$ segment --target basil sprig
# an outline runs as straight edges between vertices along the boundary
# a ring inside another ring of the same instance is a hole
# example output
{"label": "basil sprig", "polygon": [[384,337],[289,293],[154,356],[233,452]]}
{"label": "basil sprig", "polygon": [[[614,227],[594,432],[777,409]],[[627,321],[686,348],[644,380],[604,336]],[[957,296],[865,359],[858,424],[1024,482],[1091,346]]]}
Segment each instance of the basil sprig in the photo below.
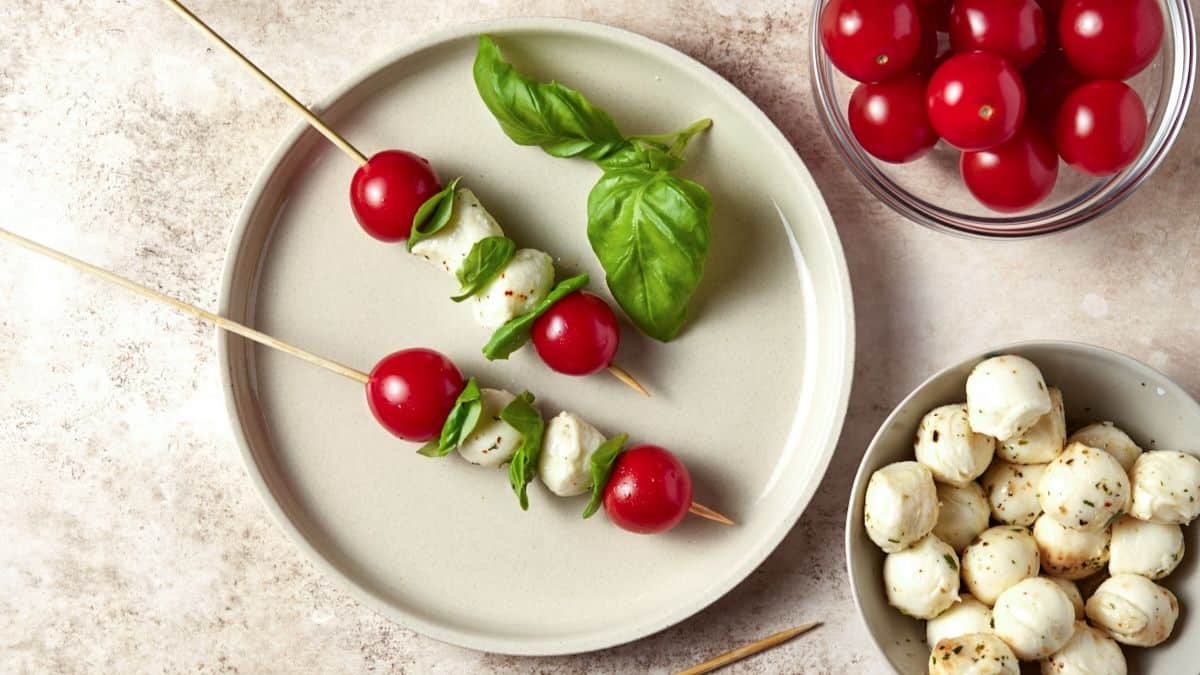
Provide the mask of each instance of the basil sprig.
{"label": "basil sprig", "polygon": [[509,321],[496,330],[482,351],[488,360],[504,360],[531,339],[532,326],[535,320],[543,314],[557,301],[586,285],[589,279],[587,274],[583,273],[559,282],[540,303],[530,311]]}
{"label": "basil sprig", "polygon": [[508,404],[500,413],[500,418],[519,432],[522,436],[522,444],[509,462],[509,481],[523,511],[528,509],[527,485],[537,476],[538,457],[541,451],[545,423],[538,409],[533,405],[534,397],[530,392],[525,391]]}
{"label": "basil sprig", "polygon": [[416,243],[434,234],[443,228],[448,222],[453,212],[457,185],[461,181],[461,177],[454,179],[441,190],[430,197],[422,204],[414,215],[411,232],[407,241],[407,249],[411,251]]}
{"label": "basil sprig", "polygon": [[591,456],[589,463],[589,468],[592,479],[591,496],[583,514],[584,519],[591,517],[599,508],[602,501],[604,489],[607,484],[615,462],[620,453],[627,438],[627,434],[621,434],[602,443]]}
{"label": "basil sprig", "polygon": [[474,430],[478,423],[482,413],[481,389],[473,376],[468,381],[456,401],[443,426],[439,439],[427,443],[418,450],[419,454],[429,457],[443,457],[461,445]]}
{"label": "basil sprig", "polygon": [[462,288],[461,293],[451,298],[454,302],[460,302],[477,294],[500,273],[503,268],[512,260],[516,251],[516,243],[504,236],[490,236],[475,242],[456,273],[457,278]]}

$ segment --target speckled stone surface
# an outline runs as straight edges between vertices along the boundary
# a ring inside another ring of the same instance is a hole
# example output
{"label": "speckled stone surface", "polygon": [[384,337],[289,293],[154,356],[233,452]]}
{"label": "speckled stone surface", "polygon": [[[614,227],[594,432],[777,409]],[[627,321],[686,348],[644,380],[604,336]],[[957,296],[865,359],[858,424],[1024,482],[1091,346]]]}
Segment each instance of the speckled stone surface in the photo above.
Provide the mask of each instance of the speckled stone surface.
{"label": "speckled stone surface", "polygon": [[[956,240],[906,223],[859,188],[821,132],[807,84],[807,4],[769,0],[683,2],[488,0],[396,3],[371,0],[195,0],[194,8],[305,100],[316,98],[397,43],[442,26],[483,18],[525,15],[572,16],[616,25],[665,41],[715,68],[755,100],[792,140],[821,187],[844,240],[855,290],[858,326],[857,380],[841,445],[816,500],[775,554],[736,590],[692,620],[639,642],[585,657],[527,659],[485,655],[441,644],[398,627],[358,604],[316,572],[276,527],[247,479],[227,425],[211,329],[5,246],[0,251],[0,672],[664,672],[796,623],[820,618],[826,626],[793,643],[733,667],[730,672],[883,672],[854,611],[842,566],[842,524],[850,481],[864,446],[892,405],[932,370],[993,344],[1026,338],[1077,338],[1131,353],[1200,393],[1200,196],[1200,129],[1193,111],[1167,163],[1133,198],[1093,225],[1052,238],[1011,244]],[[156,0],[53,1],[7,0],[0,7],[0,209],[3,225],[204,306],[215,306],[226,239],[251,179],[295,119],[291,112]]]}

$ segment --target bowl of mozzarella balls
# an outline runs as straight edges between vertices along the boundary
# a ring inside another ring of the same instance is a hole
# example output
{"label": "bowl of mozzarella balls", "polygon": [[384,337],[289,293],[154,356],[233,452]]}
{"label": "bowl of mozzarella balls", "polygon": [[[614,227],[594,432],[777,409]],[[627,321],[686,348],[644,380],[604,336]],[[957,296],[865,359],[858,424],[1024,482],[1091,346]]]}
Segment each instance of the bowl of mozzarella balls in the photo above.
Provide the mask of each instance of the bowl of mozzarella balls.
{"label": "bowl of mozzarella balls", "polygon": [[1195,546],[1195,528],[1188,527],[1200,512],[1200,406],[1187,392],[1157,371],[1128,356],[1090,345],[1056,341],[1014,344],[948,367],[922,384],[888,417],[866,451],[853,487],[846,529],[846,553],[854,598],[875,644],[899,673],[1002,675],[1035,672],[1051,675],[1200,672],[1200,623],[1187,620],[1188,602],[1200,592],[1189,550]]}

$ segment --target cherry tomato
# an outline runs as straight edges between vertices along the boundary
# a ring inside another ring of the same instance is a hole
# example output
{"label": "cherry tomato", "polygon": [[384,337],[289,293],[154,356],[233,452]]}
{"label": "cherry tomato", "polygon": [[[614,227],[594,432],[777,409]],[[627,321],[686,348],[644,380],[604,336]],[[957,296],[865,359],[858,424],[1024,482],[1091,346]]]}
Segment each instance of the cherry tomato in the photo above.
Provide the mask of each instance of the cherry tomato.
{"label": "cherry tomato", "polygon": [[949,34],[954,51],[987,51],[1006,59],[1018,69],[1024,69],[1034,62],[1046,46],[1046,28],[1044,12],[1035,0],[955,0],[951,11]]}
{"label": "cherry tomato", "polygon": [[1013,137],[1022,125],[1025,107],[1025,93],[1019,74],[1007,61],[993,54],[982,52],[971,52],[952,56],[935,71],[929,83],[927,91],[927,108],[932,126],[946,142],[961,150],[980,150],[996,146]]}
{"label": "cherry tomato", "polygon": [[914,160],[925,154],[936,144],[938,137],[929,122],[925,104],[925,82],[915,74],[905,74],[880,83],[858,85],[849,101],[848,120],[855,137],[861,146],[872,155],[886,162],[901,163]]}
{"label": "cherry tomato", "polygon": [[1053,190],[1058,171],[1058,156],[1044,131],[1027,124],[1014,138],[992,149],[962,153],[960,160],[960,171],[967,188],[976,199],[991,209],[1000,212],[1013,212],[1025,210],[1044,200]]}
{"label": "cherry tomato", "polygon": [[932,22],[922,19],[922,38],[918,52],[909,70],[919,75],[929,76],[939,66],[949,52],[949,45],[944,50],[939,39],[939,35]]}
{"label": "cherry tomato", "polygon": [[840,70],[853,79],[865,82],[879,81],[905,71],[917,55],[921,41],[921,33],[917,10],[912,0],[830,0],[823,9],[820,17],[822,44],[832,63]]}
{"label": "cherry tomato", "polygon": [[350,189],[351,206],[360,225],[372,237],[388,243],[406,239],[410,234],[414,217],[421,204],[442,189],[435,173],[427,160],[410,152],[395,150],[385,150],[371,157],[367,164],[360,166],[353,177]]}
{"label": "cherry tomato", "polygon": [[1072,68],[1061,49],[1048,50],[1023,74],[1027,98],[1026,123],[1036,125],[1053,136],[1056,117],[1061,104],[1074,89],[1086,83],[1086,78]]}
{"label": "cherry tomato", "polygon": [[571,375],[587,375],[608,367],[611,363],[619,345],[620,331],[615,314],[602,298],[584,291],[576,291],[564,297],[553,305],[534,322],[532,332],[534,345],[540,357],[552,370]]}
{"label": "cherry tomato", "polygon": [[1070,166],[1086,174],[1102,176],[1118,172],[1132,162],[1139,154],[1144,144],[1147,130],[1147,115],[1141,99],[1130,87],[1121,82],[1102,80],[1089,83],[1073,91],[1062,104],[1058,114],[1055,134],[1059,153]]}
{"label": "cherry tomato", "polygon": [[1069,60],[1078,71],[1093,78],[1121,80],[1126,79],[1141,71],[1154,59],[1162,43],[1164,22],[1157,0],[1064,0],[1058,26],[1060,40]]}
{"label": "cherry tomato", "polygon": [[692,503],[692,481],[687,468],[671,453],[662,447],[651,445],[632,447],[619,455],[604,491],[604,506],[611,521],[622,529],[645,534],[662,532],[671,529],[685,517]]}
{"label": "cherry tomato", "polygon": [[438,436],[457,398],[465,386],[464,378],[453,362],[440,353],[429,349],[413,348],[395,352],[383,358],[373,369],[366,387],[369,407],[381,425],[395,435],[407,441],[424,442]]}

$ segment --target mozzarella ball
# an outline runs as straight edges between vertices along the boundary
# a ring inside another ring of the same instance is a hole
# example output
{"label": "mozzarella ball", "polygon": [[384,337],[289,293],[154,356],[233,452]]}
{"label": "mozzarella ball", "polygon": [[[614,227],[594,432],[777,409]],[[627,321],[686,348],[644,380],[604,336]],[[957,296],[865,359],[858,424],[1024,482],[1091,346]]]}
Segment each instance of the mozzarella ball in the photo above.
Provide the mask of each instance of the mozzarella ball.
{"label": "mozzarella ball", "polygon": [[548,254],[534,249],[520,249],[496,277],[483,287],[474,298],[476,321],[486,328],[497,328],[514,318],[529,312],[548,296],[553,285],[554,277],[553,261]]}
{"label": "mozzarella ball", "polygon": [[1170,574],[1178,565],[1183,558],[1185,546],[1182,530],[1179,525],[1154,523],[1125,516],[1112,527],[1111,555],[1109,563],[1110,574],[1138,574],[1153,580],[1160,579]]}
{"label": "mozzarella ball", "polygon": [[1017,657],[1022,660],[1033,660],[1046,657],[1063,648],[1074,632],[1075,616],[1074,608],[1069,597],[1057,584],[1043,577],[1032,577],[1024,580],[1003,592],[997,600],[993,609],[993,632],[1011,647]]}
{"label": "mozzarella ball", "polygon": [[939,506],[935,484],[930,470],[924,465],[914,461],[904,461],[891,464],[876,471],[870,479],[865,496],[864,519],[868,536],[884,551],[890,553],[902,550],[931,532],[938,519]]}
{"label": "mozzarella ball", "polygon": [[1064,647],[1041,662],[1041,675],[1126,675],[1127,671],[1126,661],[1120,646],[1103,632],[1092,627],[1082,621],[1077,621],[1071,638]]}
{"label": "mozzarella ball", "polygon": [[940,407],[926,414],[919,425],[915,441],[915,452],[917,460],[928,467],[937,481],[961,487],[971,482],[986,470],[992,460],[995,449],[995,438],[973,432],[968,422],[965,403]]}
{"label": "mozzarella ball", "polygon": [[997,526],[984,531],[964,551],[962,557],[962,578],[969,592],[984,604],[993,605],[1001,593],[1024,579],[1038,575],[1039,569],[1039,555],[1037,545],[1033,537],[1026,528],[1011,526]]}
{"label": "mozzarella ball", "polygon": [[997,459],[979,480],[984,490],[993,518],[1002,523],[1027,526],[1032,525],[1042,510],[1037,498],[1037,486],[1047,465],[1017,465]]}
{"label": "mozzarella ball", "polygon": [[987,359],[974,368],[968,378],[966,386],[970,426],[977,432],[992,436],[1003,442],[1022,435],[1042,417],[1051,411],[1052,405],[1048,390],[1041,372],[1030,360],[1014,355],[1004,355]]}
{"label": "mozzarella ball", "polygon": [[990,632],[991,609],[969,594],[963,594],[959,601],[934,618],[929,620],[926,625],[926,640],[928,645],[935,646],[942,640],[969,634]]}
{"label": "mozzarella ball", "polygon": [[1082,579],[1104,568],[1110,557],[1110,535],[1108,530],[1089,532],[1071,529],[1066,527],[1044,513],[1037,520],[1033,528],[1033,536],[1038,545],[1041,564],[1044,571],[1050,575],[1071,580]]}
{"label": "mozzarella ball", "polygon": [[1153,451],[1144,453],[1137,458],[1130,473],[1133,495],[1129,513],[1138,519],[1167,524],[1188,524],[1200,514],[1200,460],[1188,453],[1169,451]]}
{"label": "mozzarella ball", "polygon": [[1047,578],[1058,585],[1070,598],[1075,611],[1075,618],[1078,620],[1083,620],[1085,616],[1084,603],[1082,595],[1078,587],[1074,581],[1058,577],[1051,576]]}
{"label": "mozzarella ball", "polygon": [[1130,494],[1129,477],[1116,459],[1106,452],[1077,443],[1068,446],[1060,456],[1048,464],[1038,484],[1037,491],[1038,500],[1044,512],[1064,526],[1084,531],[1100,531],[1106,529],[1118,515],[1128,509]]}
{"label": "mozzarella ball", "polygon": [[920,619],[930,619],[937,616],[958,600],[959,578],[959,563],[953,549],[934,536],[928,535],[907,549],[888,554],[885,559],[883,573],[888,602],[905,614]]}
{"label": "mozzarella ball", "polygon": [[500,418],[500,413],[515,397],[512,393],[502,390],[483,388],[481,392],[482,413],[473,432],[466,437],[458,449],[459,454],[467,461],[481,466],[498,467],[510,460],[522,444],[523,437],[520,432]]}
{"label": "mozzarella ball", "polygon": [[1150,647],[1160,644],[1170,636],[1179,612],[1178,600],[1170,591],[1143,576],[1132,574],[1118,574],[1104,581],[1087,602],[1086,613],[1092,624],[1104,630],[1116,641],[1133,646]]}
{"label": "mozzarella ball", "polygon": [[444,271],[452,275],[456,274],[463,261],[477,242],[488,237],[503,235],[503,231],[492,216],[482,206],[476,197],[468,188],[456,189],[453,209],[450,217],[442,229],[413,245],[411,251],[429,261]]}
{"label": "mozzarella ball", "polygon": [[595,428],[574,414],[561,412],[547,423],[541,452],[538,461],[538,477],[550,491],[559,496],[572,496],[586,493],[591,487],[590,459],[594,452],[605,440],[604,436]]}
{"label": "mozzarella ball", "polygon": [[1101,449],[1114,456],[1127,472],[1131,469],[1138,456],[1144,451],[1123,431],[1115,426],[1111,420],[1087,425],[1073,433],[1067,443],[1081,443],[1090,447]]}
{"label": "mozzarella ball", "polygon": [[988,527],[990,510],[983,491],[977,483],[971,482],[963,488],[941,483],[936,484],[937,497],[940,504],[938,517],[932,533],[944,541],[957,551],[963,550],[977,535]]}
{"label": "mozzarella ball", "polygon": [[992,634],[980,632],[944,639],[936,644],[931,654],[929,668],[929,675],[1019,675],[1020,669],[1018,660],[1008,645]]}
{"label": "mozzarella ball", "polygon": [[1059,455],[1065,447],[1066,431],[1065,414],[1061,390],[1053,387],[1049,389],[1051,404],[1051,411],[1039,418],[1033,426],[1024,433],[999,443],[997,455],[1009,462],[1020,464],[1041,464],[1049,462]]}

